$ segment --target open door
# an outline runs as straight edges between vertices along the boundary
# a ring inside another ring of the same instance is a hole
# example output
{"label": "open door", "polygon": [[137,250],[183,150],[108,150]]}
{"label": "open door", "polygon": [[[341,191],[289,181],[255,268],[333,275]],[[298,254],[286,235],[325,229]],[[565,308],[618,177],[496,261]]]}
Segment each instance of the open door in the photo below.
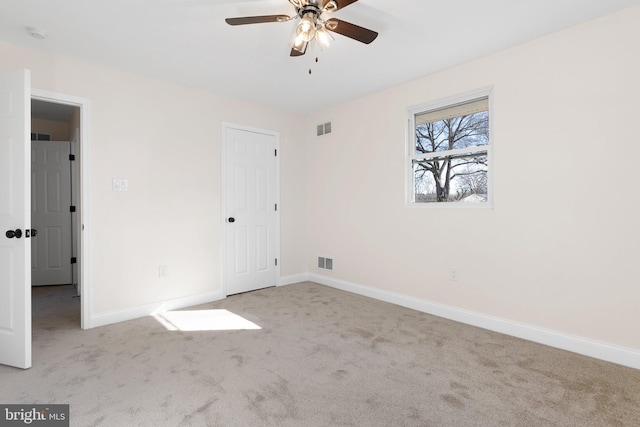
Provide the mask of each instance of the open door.
{"label": "open door", "polygon": [[30,240],[32,232],[30,225],[30,73],[25,69],[0,75],[0,363],[25,369],[31,367],[31,250]]}

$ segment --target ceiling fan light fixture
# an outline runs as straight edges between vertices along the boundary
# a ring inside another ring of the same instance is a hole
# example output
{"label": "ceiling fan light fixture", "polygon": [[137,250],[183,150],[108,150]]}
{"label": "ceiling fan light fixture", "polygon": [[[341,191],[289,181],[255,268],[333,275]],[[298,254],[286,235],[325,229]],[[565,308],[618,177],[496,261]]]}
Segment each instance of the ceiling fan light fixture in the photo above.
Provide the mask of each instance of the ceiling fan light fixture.
{"label": "ceiling fan light fixture", "polygon": [[296,45],[301,40],[308,42],[314,38],[316,34],[316,25],[313,18],[314,18],[312,14],[309,14],[302,18],[302,19],[296,30]]}
{"label": "ceiling fan light fixture", "polygon": [[324,50],[325,49],[329,47],[333,38],[329,32],[323,27],[319,29],[318,29],[316,33],[316,39],[319,47]]}
{"label": "ceiling fan light fixture", "polygon": [[297,37],[296,37],[293,44],[293,49],[301,53],[305,53],[308,42],[301,38]]}

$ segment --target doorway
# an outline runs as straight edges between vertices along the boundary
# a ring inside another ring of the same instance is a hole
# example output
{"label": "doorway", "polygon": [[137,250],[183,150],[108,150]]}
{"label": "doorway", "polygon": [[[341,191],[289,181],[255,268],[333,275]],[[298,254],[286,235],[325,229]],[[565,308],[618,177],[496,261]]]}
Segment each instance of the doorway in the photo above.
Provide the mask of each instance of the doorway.
{"label": "doorway", "polygon": [[63,285],[72,285],[78,294],[76,263],[78,243],[74,237],[74,226],[77,226],[76,213],[77,188],[75,184],[78,174],[76,158],[79,129],[80,107],[31,99],[31,225],[39,234],[31,241],[32,255],[31,270],[32,286]]}
{"label": "doorway", "polygon": [[[84,231],[87,226],[88,211],[87,204],[88,165],[82,160],[88,159],[88,131],[89,101],[85,99],[36,89],[31,90],[31,139],[35,141],[32,145],[32,184],[31,188],[32,210],[32,223],[39,233],[32,241],[32,286],[61,285],[62,291],[68,293],[72,286],[71,294],[79,300],[79,326],[83,329],[90,328],[88,265],[88,242]],[[48,164],[50,179],[46,180],[34,170],[33,164],[48,157],[57,160]],[[49,218],[43,220],[43,213],[51,214]],[[41,207],[43,203],[47,204],[48,212]],[[41,187],[38,194],[38,181]]]}

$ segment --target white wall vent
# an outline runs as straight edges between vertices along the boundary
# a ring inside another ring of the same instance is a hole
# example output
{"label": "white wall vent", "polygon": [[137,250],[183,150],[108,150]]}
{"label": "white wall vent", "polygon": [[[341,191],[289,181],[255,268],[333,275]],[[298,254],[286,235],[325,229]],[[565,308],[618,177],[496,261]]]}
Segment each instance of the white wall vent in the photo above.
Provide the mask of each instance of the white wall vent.
{"label": "white wall vent", "polygon": [[331,258],[322,257],[318,257],[318,269],[331,270],[333,270],[333,259]]}
{"label": "white wall vent", "polygon": [[331,122],[327,122],[327,123],[317,125],[317,136],[320,136],[328,134],[332,132],[332,127]]}

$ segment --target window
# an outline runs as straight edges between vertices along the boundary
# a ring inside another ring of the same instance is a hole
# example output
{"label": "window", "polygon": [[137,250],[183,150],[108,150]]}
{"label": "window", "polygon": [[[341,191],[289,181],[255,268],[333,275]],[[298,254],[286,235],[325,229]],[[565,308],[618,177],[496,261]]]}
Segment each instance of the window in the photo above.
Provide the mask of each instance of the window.
{"label": "window", "polygon": [[419,107],[409,110],[409,145],[407,165],[408,173],[408,199],[411,205],[491,207],[490,164],[491,159],[489,100],[489,90],[483,92],[428,106]]}

